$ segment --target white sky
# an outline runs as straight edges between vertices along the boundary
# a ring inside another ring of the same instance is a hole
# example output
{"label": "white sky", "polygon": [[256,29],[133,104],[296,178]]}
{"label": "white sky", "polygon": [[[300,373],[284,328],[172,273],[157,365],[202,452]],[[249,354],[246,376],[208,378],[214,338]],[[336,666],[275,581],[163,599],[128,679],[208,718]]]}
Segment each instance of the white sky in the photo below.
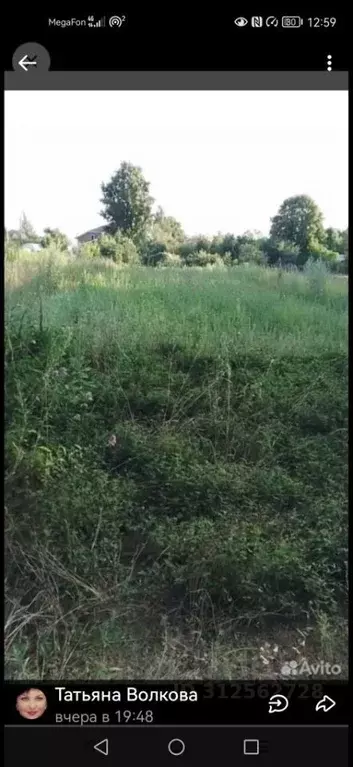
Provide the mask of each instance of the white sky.
{"label": "white sky", "polygon": [[302,193],[312,196],[323,212],[326,226],[345,228],[348,223],[348,91],[297,91],[125,92],[78,91],[62,92],[28,92],[6,91],[5,96],[5,226],[16,229],[22,210],[40,234],[46,226],[61,228],[70,238],[104,222],[100,216],[101,181],[107,181],[123,160],[141,166],[157,204],[181,222],[187,234],[229,232],[240,234],[249,229],[269,233],[270,220],[286,197]]}

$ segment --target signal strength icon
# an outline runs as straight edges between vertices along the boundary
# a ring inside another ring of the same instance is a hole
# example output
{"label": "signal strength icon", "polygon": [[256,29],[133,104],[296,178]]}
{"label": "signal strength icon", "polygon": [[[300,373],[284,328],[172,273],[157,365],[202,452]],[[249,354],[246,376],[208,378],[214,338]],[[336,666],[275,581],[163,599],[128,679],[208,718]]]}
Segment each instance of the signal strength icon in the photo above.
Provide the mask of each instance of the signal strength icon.
{"label": "signal strength icon", "polygon": [[104,16],[97,22],[94,21],[94,17],[89,17],[88,26],[91,27],[105,27],[105,16]]}

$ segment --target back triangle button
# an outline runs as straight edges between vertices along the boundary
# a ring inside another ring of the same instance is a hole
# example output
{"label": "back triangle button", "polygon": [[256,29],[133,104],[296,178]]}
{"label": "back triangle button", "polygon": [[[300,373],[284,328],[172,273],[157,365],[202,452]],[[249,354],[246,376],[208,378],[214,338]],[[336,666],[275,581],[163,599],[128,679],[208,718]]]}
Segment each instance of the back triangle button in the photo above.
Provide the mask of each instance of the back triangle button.
{"label": "back triangle button", "polygon": [[108,740],[107,738],[103,740],[94,745],[94,749],[100,753],[106,756],[108,755],[109,751],[109,745]]}

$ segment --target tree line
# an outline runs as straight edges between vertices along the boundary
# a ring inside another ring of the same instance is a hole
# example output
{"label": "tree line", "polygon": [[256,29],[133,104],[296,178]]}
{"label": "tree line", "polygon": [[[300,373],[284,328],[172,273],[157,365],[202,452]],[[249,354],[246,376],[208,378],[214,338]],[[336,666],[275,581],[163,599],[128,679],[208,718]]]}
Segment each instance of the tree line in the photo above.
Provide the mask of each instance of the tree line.
{"label": "tree line", "polygon": [[[179,264],[204,266],[219,263],[234,265],[246,262],[302,268],[308,260],[323,260],[333,271],[348,272],[348,229],[342,230],[324,227],[322,213],[313,199],[306,195],[296,195],[284,200],[277,213],[271,220],[270,234],[266,238],[258,232],[247,232],[239,236],[229,233],[207,237],[202,235],[187,237],[181,225],[174,217],[165,215],[161,206],[153,213],[154,200],[150,193],[150,185],[140,168],[128,162],[123,162],[107,183],[102,183],[101,214],[106,222],[106,231],[98,240],[83,244],[77,251],[82,255],[109,258],[117,262],[128,263],[138,262],[150,266]],[[37,242],[44,247],[51,245],[62,251],[68,250],[69,242],[65,234],[56,229],[45,229],[42,236],[38,237],[24,214],[18,231],[7,232],[8,241],[19,244],[26,242]]]}

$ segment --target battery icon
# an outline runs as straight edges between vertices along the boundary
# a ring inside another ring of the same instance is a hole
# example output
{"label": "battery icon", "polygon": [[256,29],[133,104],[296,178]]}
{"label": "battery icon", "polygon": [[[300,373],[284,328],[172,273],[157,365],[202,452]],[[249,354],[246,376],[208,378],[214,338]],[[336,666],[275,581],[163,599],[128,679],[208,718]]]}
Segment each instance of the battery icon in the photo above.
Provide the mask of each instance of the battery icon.
{"label": "battery icon", "polygon": [[287,28],[300,28],[303,23],[303,19],[299,16],[283,16],[282,19],[282,27]]}

